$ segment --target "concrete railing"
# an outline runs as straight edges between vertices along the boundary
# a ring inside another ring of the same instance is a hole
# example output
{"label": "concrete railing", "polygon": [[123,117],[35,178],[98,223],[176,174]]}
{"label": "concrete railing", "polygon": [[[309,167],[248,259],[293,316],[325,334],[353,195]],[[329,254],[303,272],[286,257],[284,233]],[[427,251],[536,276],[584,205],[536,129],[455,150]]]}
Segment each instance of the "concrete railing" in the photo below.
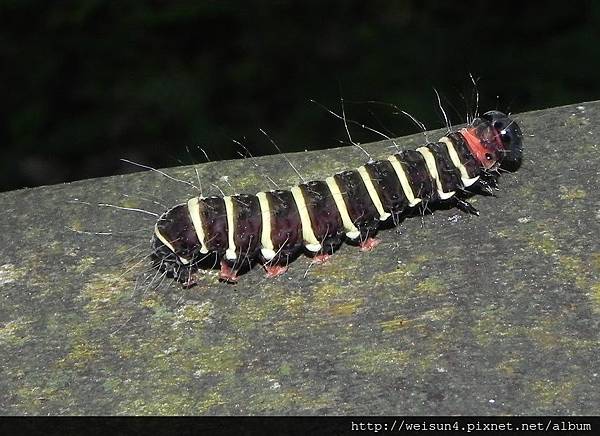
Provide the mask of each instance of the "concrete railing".
{"label": "concrete railing", "polygon": [[[293,262],[287,275],[268,281],[258,267],[241,278],[238,285],[221,284],[211,272],[200,285],[187,290],[147,269],[154,216],[97,205],[102,203],[159,212],[198,193],[192,187],[149,172],[1,193],[2,217],[0,221],[0,413],[7,414],[316,414],[597,414],[600,395],[598,358],[600,314],[600,102],[592,102],[517,115],[525,137],[524,163],[518,172],[501,176],[499,197],[474,197],[480,218],[449,209],[405,220],[397,230],[381,231],[382,244],[369,254],[346,245],[326,264],[310,266],[307,257]],[[280,155],[255,159],[208,163],[196,167],[205,194],[218,191],[251,193],[270,188],[266,173],[284,188],[297,183],[297,176]],[[320,178],[362,164],[365,156],[356,148],[349,147],[288,155],[305,178]],[[190,167],[165,170],[172,176],[198,185],[195,169]],[[390,154],[389,141],[364,146],[376,157]],[[422,134],[396,140],[403,149],[421,144]]]}

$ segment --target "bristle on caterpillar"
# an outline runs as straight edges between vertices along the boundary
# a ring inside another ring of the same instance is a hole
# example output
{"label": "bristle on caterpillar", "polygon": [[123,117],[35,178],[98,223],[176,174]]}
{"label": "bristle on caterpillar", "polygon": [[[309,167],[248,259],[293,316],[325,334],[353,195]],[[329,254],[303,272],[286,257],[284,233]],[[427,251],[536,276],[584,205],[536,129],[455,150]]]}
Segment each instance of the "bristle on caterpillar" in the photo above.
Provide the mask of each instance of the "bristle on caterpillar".
{"label": "bristle on caterpillar", "polygon": [[189,286],[195,283],[193,276],[197,270],[220,265],[220,277],[223,281],[236,282],[239,274],[248,270],[257,262],[263,265],[270,278],[286,272],[289,263],[303,251],[320,261],[330,255],[345,241],[358,246],[365,251],[373,249],[377,244],[375,236],[385,222],[396,224],[403,213],[420,205],[451,204],[473,214],[478,212],[464,198],[479,191],[490,191],[494,185],[500,165],[519,165],[522,153],[522,133],[514,120],[499,111],[490,111],[475,119],[466,127],[448,134],[435,143],[429,143],[414,150],[400,151],[382,160],[372,160],[356,169],[343,171],[325,179],[304,182],[287,190],[275,190],[249,194],[227,196],[195,197],[168,210],[159,217],[154,229],[153,254],[157,268]]}

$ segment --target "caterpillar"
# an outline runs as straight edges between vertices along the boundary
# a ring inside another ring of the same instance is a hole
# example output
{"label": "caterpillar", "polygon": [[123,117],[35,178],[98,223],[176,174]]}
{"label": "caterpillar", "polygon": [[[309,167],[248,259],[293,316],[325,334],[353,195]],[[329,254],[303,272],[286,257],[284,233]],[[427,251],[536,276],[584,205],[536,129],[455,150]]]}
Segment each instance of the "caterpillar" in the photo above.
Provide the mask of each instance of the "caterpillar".
{"label": "caterpillar", "polygon": [[287,190],[273,190],[249,194],[200,197],[194,197],[169,209],[160,216],[154,227],[152,243],[154,267],[188,287],[196,285],[195,272],[220,266],[219,279],[234,284],[240,275],[250,269],[257,263],[262,264],[268,277],[275,277],[286,272],[290,262],[303,252],[313,257],[315,262],[323,262],[345,241],[365,251],[372,250],[380,241],[375,237],[379,229],[396,225],[402,215],[417,207],[424,208],[440,203],[456,207],[468,213],[480,214],[466,199],[475,193],[490,194],[496,189],[500,166],[517,169],[522,157],[522,133],[517,123],[507,115],[498,111],[489,111],[474,120],[465,127],[447,134],[434,143],[428,143],[414,150],[399,151],[382,160],[371,160],[359,168],[340,172],[323,180],[306,181]]}

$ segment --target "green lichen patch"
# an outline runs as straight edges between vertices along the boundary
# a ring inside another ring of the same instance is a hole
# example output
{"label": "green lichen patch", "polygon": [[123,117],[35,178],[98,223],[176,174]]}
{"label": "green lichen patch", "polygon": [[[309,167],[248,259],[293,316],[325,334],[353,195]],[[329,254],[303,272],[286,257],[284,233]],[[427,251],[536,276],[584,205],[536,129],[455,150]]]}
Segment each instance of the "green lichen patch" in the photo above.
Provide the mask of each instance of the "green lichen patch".
{"label": "green lichen patch", "polygon": [[235,176],[233,177],[225,175],[219,179],[219,185],[223,184],[227,185],[231,183],[236,192],[245,193],[255,193],[262,189],[263,186],[267,186],[269,182],[266,179],[262,179],[252,172],[241,170],[232,172]]}
{"label": "green lichen patch", "polygon": [[[328,283],[326,284],[322,284],[315,289],[313,293],[313,305],[320,310],[327,310],[337,304],[345,304],[349,303],[357,307],[361,304],[362,300],[354,298],[353,291],[347,287],[337,284],[332,284]],[[352,298],[352,302],[348,300]]]}
{"label": "green lichen patch", "polygon": [[512,377],[518,376],[523,370],[523,359],[519,357],[512,356],[500,361],[496,366],[496,369],[505,376]]}
{"label": "green lichen patch", "polygon": [[83,224],[80,219],[75,218],[74,220],[73,218],[70,224],[69,229],[75,232],[81,232],[85,231],[85,229]]}
{"label": "green lichen patch", "polygon": [[363,304],[363,298],[354,298],[344,303],[336,304],[330,306],[328,311],[331,315],[336,316],[349,316],[355,314]]}
{"label": "green lichen patch", "polygon": [[564,344],[564,339],[556,330],[556,323],[552,321],[548,322],[543,320],[538,322],[534,325],[528,328],[524,328],[520,331],[524,337],[530,338],[537,349],[551,350],[559,347],[561,343]]}
{"label": "green lichen patch", "polygon": [[[184,348],[174,356],[165,360],[176,360],[180,367],[188,368],[196,374],[211,374],[222,375],[235,373],[237,369],[244,365],[244,361],[240,354],[244,347],[243,342],[237,341],[233,341],[223,345],[216,345],[204,346],[196,350],[192,348]],[[162,355],[167,357],[168,353],[163,352]]]}
{"label": "green lichen patch", "polygon": [[590,259],[590,263],[592,268],[595,273],[600,274],[600,252],[595,252],[591,254]]}
{"label": "green lichen patch", "polygon": [[133,208],[133,209],[142,207],[142,203],[139,198],[137,198],[133,196],[128,196],[123,199],[121,199],[118,205],[119,206],[125,208]]}
{"label": "green lichen patch", "polygon": [[575,113],[568,117],[565,121],[565,127],[576,129],[584,127],[586,127],[590,124],[590,120],[586,117]]}
{"label": "green lichen patch", "polygon": [[560,192],[559,196],[562,200],[573,201],[585,199],[587,195],[586,191],[580,187],[576,186],[565,186],[561,185],[559,188],[559,192]]}
{"label": "green lichen patch", "polygon": [[0,345],[7,347],[18,347],[22,346],[30,339],[31,331],[31,325],[33,321],[20,317],[19,318],[3,323],[0,322]]}
{"label": "green lichen patch", "polygon": [[519,333],[514,331],[514,327],[509,327],[504,318],[504,313],[493,304],[487,306],[481,310],[481,315],[471,327],[471,331],[479,344],[483,346],[488,346],[494,342],[506,336],[518,334]]}
{"label": "green lichen patch", "polygon": [[97,259],[92,257],[86,257],[80,258],[77,265],[74,270],[76,272],[80,274],[83,274],[92,268],[96,263]]}
{"label": "green lichen patch", "polygon": [[[138,254],[139,250],[141,250],[141,248],[137,245],[133,247],[131,245],[125,244],[121,244],[116,247],[114,251],[116,255],[121,256],[128,254],[130,258],[132,258]],[[151,234],[151,229],[148,229],[148,234]],[[142,244],[142,248],[144,247]],[[134,258],[134,262],[136,261]]]}
{"label": "green lichen patch", "polygon": [[40,381],[40,383],[32,384],[27,381],[20,384],[14,391],[17,403],[21,406],[15,412],[15,414],[20,414],[36,415],[43,414],[49,407],[56,411],[57,414],[66,414],[73,413],[74,405],[74,401],[72,393],[67,386],[59,387],[55,386],[51,383]]}
{"label": "green lichen patch", "polygon": [[46,245],[45,256],[52,258],[59,258],[59,257],[69,253],[69,248],[65,247],[61,241],[51,241]]}
{"label": "green lichen patch", "polygon": [[102,351],[98,345],[90,342],[77,342],[71,346],[66,356],[61,359],[57,362],[58,367],[64,368],[69,367],[73,367],[78,369],[82,369],[96,361],[102,353]]}
{"label": "green lichen patch", "polygon": [[445,305],[439,307],[427,310],[421,314],[420,313],[419,320],[441,321],[447,322],[457,314],[457,310],[456,307],[449,305]]}
{"label": "green lichen patch", "polygon": [[296,379],[290,385],[290,379],[288,375],[266,373],[257,369],[254,371],[242,374],[223,377],[219,384],[204,393],[203,398],[197,405],[196,413],[209,414],[218,414],[239,413],[252,415],[257,414],[282,414],[313,412],[330,408],[335,405],[335,392],[329,389],[324,389],[323,385],[308,378]]}
{"label": "green lichen patch", "polygon": [[545,379],[532,381],[528,385],[537,407],[541,411],[551,412],[558,408],[562,408],[573,400],[574,390],[579,381],[571,377],[567,377],[559,380]]}
{"label": "green lichen patch", "polygon": [[130,400],[122,402],[119,406],[120,414],[127,415],[191,415],[196,413],[195,401],[192,393],[184,391],[168,393],[158,391],[150,398],[133,398]]}
{"label": "green lichen patch", "polygon": [[288,312],[291,317],[296,317],[300,315],[305,311],[307,303],[306,299],[302,295],[296,294],[290,294],[285,297],[282,302],[284,309]]}
{"label": "green lichen patch", "polygon": [[[360,254],[365,255],[364,253],[356,254],[358,253],[349,253],[348,250],[352,250],[353,247],[342,247],[335,255],[322,265],[316,264],[311,264],[308,273],[312,277],[329,282],[334,281],[338,283],[346,283],[356,278],[356,263],[358,260]],[[354,261],[348,261],[349,258],[354,259]]]}
{"label": "green lichen patch", "polygon": [[591,285],[589,293],[589,296],[592,302],[592,306],[593,310],[596,314],[600,314],[600,281],[599,283],[595,283]]}
{"label": "green lichen patch", "polygon": [[264,294],[257,294],[239,299],[237,305],[227,315],[228,322],[234,327],[243,331],[249,331],[258,325],[265,322],[271,317],[278,313],[278,309],[282,306],[284,299],[281,292],[267,292]]}
{"label": "green lichen patch", "polygon": [[309,296],[304,296],[299,293],[293,292],[286,292],[280,289],[277,291],[267,292],[265,296],[254,296],[247,298],[240,302],[236,310],[227,315],[228,322],[233,326],[244,331],[251,331],[255,328],[259,327],[263,324],[269,324],[269,330],[285,336],[292,335],[296,333],[298,329],[302,329],[305,322],[305,318],[312,316],[311,308],[308,300]]}
{"label": "green lichen patch", "polygon": [[291,375],[295,372],[293,366],[287,362],[283,362],[279,367],[278,372],[280,376],[286,377]]}
{"label": "green lichen patch", "polygon": [[537,232],[530,234],[530,238],[529,243],[532,248],[538,252],[548,256],[557,253],[558,245],[552,232],[548,230],[542,230]]}
{"label": "green lichen patch", "polygon": [[436,277],[428,277],[418,283],[415,288],[416,292],[420,294],[433,295],[442,295],[447,293],[447,287],[440,278]]}
{"label": "green lichen patch", "polygon": [[521,332],[521,337],[526,337],[530,339],[532,344],[537,352],[546,353],[556,359],[561,359],[572,360],[574,356],[594,355],[600,345],[600,341],[596,339],[580,335],[575,332],[565,331],[560,318],[538,320],[532,327],[522,327]]}
{"label": "green lichen patch", "polygon": [[258,387],[257,392],[250,394],[247,399],[244,409],[250,414],[289,414],[291,410],[300,413],[322,409],[335,403],[335,399],[333,395],[327,392],[321,392],[317,393],[309,390],[294,386],[284,386],[274,379],[268,379],[262,384],[254,378],[247,381],[253,383],[255,387]]}
{"label": "green lichen patch", "polygon": [[445,325],[448,325],[450,321],[456,314],[456,309],[452,306],[441,306],[425,310],[416,317],[409,319],[402,317],[396,317],[390,320],[382,321],[378,323],[383,332],[389,334],[391,338],[400,331],[404,331],[408,334],[431,336],[431,329],[437,322],[441,322]]}
{"label": "green lichen patch", "polygon": [[[114,337],[110,340],[123,362],[124,373],[120,370],[121,377],[113,378],[105,387],[111,398],[123,398],[118,408],[121,414],[192,414],[207,413],[212,408],[223,404],[227,400],[222,396],[219,386],[223,380],[231,379],[245,364],[242,355],[246,345],[239,339],[229,338],[223,343],[208,343],[211,339],[191,328],[184,328],[185,323],[179,323],[175,329],[166,330],[157,326],[151,327],[149,333],[156,339],[150,343],[128,336],[122,338]],[[210,382],[204,385],[203,380]]]}
{"label": "green lichen patch", "polygon": [[586,268],[584,260],[578,257],[567,255],[559,256],[559,268],[558,275],[560,279],[574,284],[582,289],[586,289],[588,286],[587,268]]}
{"label": "green lichen patch", "polygon": [[537,196],[539,188],[535,184],[530,181],[526,180],[521,180],[520,183],[512,188],[515,195],[519,198],[533,198]]}
{"label": "green lichen patch", "polygon": [[210,301],[205,301],[203,302],[187,302],[183,305],[178,308],[176,313],[180,319],[185,322],[196,323],[201,323],[206,321],[210,319],[213,314],[214,308],[214,304]]}
{"label": "green lichen patch", "polygon": [[16,265],[9,263],[0,265],[0,286],[6,285],[15,282],[19,280],[26,275],[26,271],[22,268],[18,268]]}
{"label": "green lichen patch", "polygon": [[414,256],[410,261],[399,263],[398,267],[393,271],[381,274],[376,277],[376,284],[395,284],[399,286],[405,284],[423,268],[430,257],[425,254],[421,254]]}
{"label": "green lichen patch", "polygon": [[202,399],[198,402],[195,408],[195,414],[204,414],[210,412],[213,408],[226,405],[228,400],[222,395],[218,389],[213,388],[204,394]]}
{"label": "green lichen patch", "polygon": [[381,327],[384,332],[394,332],[406,327],[413,321],[411,320],[400,317],[398,317],[387,321],[383,321],[379,322],[379,326]]}
{"label": "green lichen patch", "polygon": [[[107,273],[99,273],[94,275],[86,284],[82,290],[79,298],[83,303],[85,309],[95,321],[103,321],[112,322],[113,317],[118,316],[124,303],[132,298],[132,294],[124,291],[131,284],[129,280],[123,276]],[[114,308],[120,308],[116,312]]]}
{"label": "green lichen patch", "polygon": [[347,361],[352,369],[368,374],[376,374],[403,371],[411,361],[411,356],[408,352],[382,346],[375,346],[371,347],[363,346],[355,347],[349,355]]}

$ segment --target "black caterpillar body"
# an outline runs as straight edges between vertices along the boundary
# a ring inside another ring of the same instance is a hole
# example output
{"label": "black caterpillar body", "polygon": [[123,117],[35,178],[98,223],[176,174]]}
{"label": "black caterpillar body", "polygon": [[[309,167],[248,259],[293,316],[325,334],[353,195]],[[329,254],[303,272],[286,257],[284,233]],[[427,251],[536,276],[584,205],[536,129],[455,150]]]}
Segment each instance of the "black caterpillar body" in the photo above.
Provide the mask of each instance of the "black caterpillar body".
{"label": "black caterpillar body", "polygon": [[195,197],[166,211],[156,223],[153,241],[155,267],[188,286],[195,284],[194,273],[201,269],[214,267],[220,263],[220,279],[236,283],[239,274],[258,262],[264,266],[269,277],[284,273],[289,263],[303,250],[319,261],[332,254],[344,240],[358,245],[364,250],[371,250],[378,242],[373,238],[384,223],[397,223],[401,215],[411,208],[445,202],[471,213],[478,213],[464,198],[471,193],[490,191],[495,186],[499,165],[515,168],[520,164],[522,152],[522,134],[518,125],[506,115],[497,111],[490,111],[475,120],[467,127],[448,134],[435,143],[430,143],[415,150],[400,151],[383,160],[369,162],[357,169],[340,172],[322,181],[310,181],[286,190],[269,191],[251,195]]}

